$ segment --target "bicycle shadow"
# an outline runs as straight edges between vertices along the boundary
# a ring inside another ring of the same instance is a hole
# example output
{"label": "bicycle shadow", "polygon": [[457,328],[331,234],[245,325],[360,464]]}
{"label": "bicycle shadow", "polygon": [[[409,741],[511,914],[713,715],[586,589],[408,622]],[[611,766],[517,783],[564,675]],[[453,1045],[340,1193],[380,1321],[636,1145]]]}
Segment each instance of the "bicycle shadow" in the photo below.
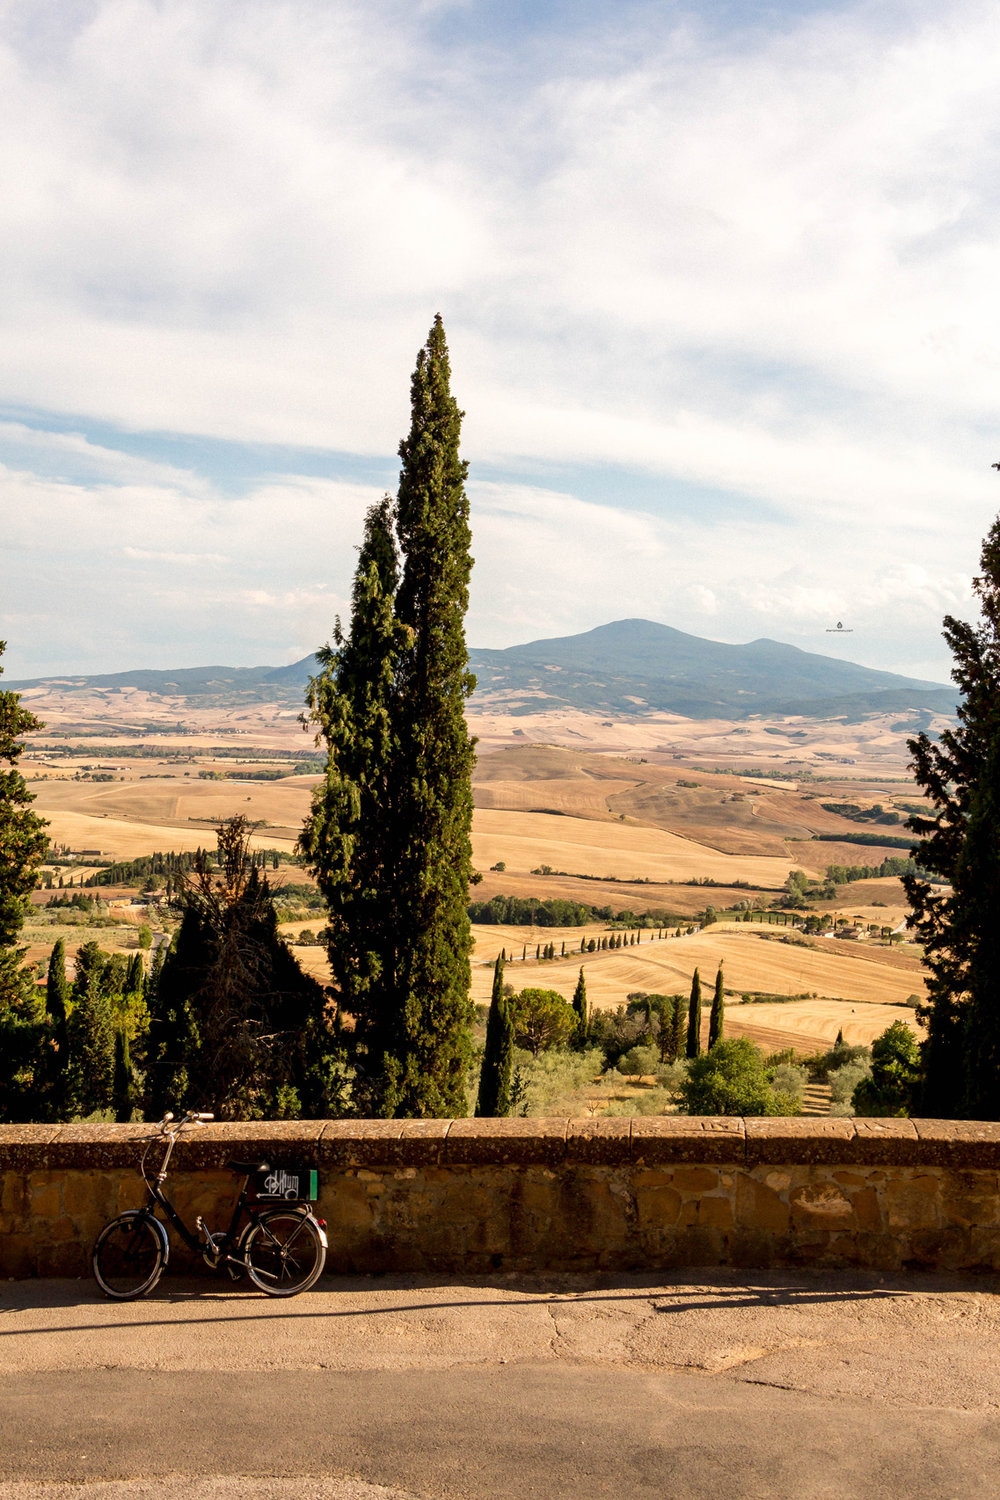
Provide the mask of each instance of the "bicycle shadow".
{"label": "bicycle shadow", "polygon": [[[648,1304],[651,1312],[663,1316],[694,1312],[852,1305],[906,1299],[920,1293],[996,1290],[983,1284],[995,1278],[941,1275],[877,1277],[825,1272],[782,1273],[766,1280],[762,1275],[738,1280],[710,1272],[669,1281],[661,1277],[623,1287],[620,1281],[602,1285],[591,1278],[569,1285],[565,1277],[546,1282],[534,1277],[443,1279],[416,1275],[324,1275],[311,1291],[297,1295],[294,1303],[264,1296],[245,1281],[227,1283],[189,1274],[165,1277],[147,1297],[139,1300],[151,1316],[121,1320],[127,1329],[203,1326],[259,1321],[263,1317],[281,1317],[282,1321],[373,1320],[407,1313],[568,1305]],[[73,1296],[50,1283],[20,1283],[16,1300],[20,1311],[91,1306],[112,1309],[95,1285],[86,1292],[75,1282]],[[113,1321],[76,1321],[4,1328],[1,1315],[16,1310],[9,1303],[10,1287],[0,1289],[0,1338],[106,1330]],[[496,1290],[493,1296],[460,1296],[444,1301],[433,1294],[450,1283],[475,1291]],[[335,1306],[334,1299],[369,1295],[377,1285],[381,1294],[378,1306]],[[173,1315],[155,1316],[157,1308],[170,1309]],[[383,1300],[397,1290],[401,1299]],[[25,1291],[38,1287],[35,1298]]]}

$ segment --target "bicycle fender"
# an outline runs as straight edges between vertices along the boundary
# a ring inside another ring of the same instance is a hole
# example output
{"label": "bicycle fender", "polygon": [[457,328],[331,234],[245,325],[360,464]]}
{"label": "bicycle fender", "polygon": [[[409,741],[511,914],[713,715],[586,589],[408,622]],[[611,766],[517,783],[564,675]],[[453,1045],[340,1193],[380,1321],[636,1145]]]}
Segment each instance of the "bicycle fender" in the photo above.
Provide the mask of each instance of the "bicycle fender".
{"label": "bicycle fender", "polygon": [[153,1227],[160,1241],[164,1258],[164,1270],[169,1260],[169,1239],[165,1226],[154,1216],[144,1209],[126,1211],[119,1215],[119,1219],[144,1219]]}

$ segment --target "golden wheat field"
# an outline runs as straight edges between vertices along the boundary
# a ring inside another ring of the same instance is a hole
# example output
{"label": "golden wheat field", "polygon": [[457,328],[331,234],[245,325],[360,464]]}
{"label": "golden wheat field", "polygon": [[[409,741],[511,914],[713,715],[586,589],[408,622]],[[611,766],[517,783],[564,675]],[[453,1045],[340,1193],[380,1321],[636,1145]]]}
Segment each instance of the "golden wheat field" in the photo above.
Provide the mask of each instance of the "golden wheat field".
{"label": "golden wheat field", "polygon": [[[864,825],[865,843],[813,841],[815,835],[858,835],[858,825],[822,803],[895,804],[915,794],[906,779],[902,740],[886,723],[742,725],[685,721],[669,716],[605,721],[567,711],[512,717],[483,710],[469,725],[481,738],[474,782],[473,857],[485,879],[470,894],[478,901],[496,894],[569,899],[616,911],[662,909],[693,918],[710,903],[722,910],[752,895],[769,902],[794,867],[820,878],[830,862],[875,866],[895,849],[878,843],[878,829]],[[730,1033],[750,1035],[770,1049],[828,1046],[841,1028],[848,1040],[869,1041],[894,1018],[913,1019],[904,1002],[924,989],[917,953],[836,941],[781,942],[782,932],[721,922],[689,936],[642,942],[613,952],[579,956],[580,936],[602,935],[608,928],[474,928],[473,999],[488,1001],[493,961],[501,945],[516,956],[506,977],[519,988],[534,983],[571,997],[582,962],[592,1005],[617,1007],[631,991],[687,992],[695,966],[709,985],[721,961],[730,997],[750,991],[811,997],[786,1004],[729,1005]],[[167,754],[185,745],[187,762],[115,758],[114,739],[133,713],[150,716],[156,706],[146,695],[123,695],[112,702],[95,696],[85,731],[107,733],[107,743],[81,742],[68,756],[58,740],[33,748],[35,801],[55,843],[125,858],[161,850],[190,850],[213,842],[213,822],[241,813],[257,825],[254,844],[291,851],[309,807],[313,776],[286,777],[279,781],[199,779],[199,770],[238,775],[237,762],[211,753],[223,733],[234,755],[244,746],[287,750],[312,748],[292,713],[261,707],[194,715],[190,735],[148,735]],[[906,909],[898,880],[880,879],[844,887],[825,909],[897,928]],[[330,977],[322,948],[296,947],[302,965],[325,981]],[[566,942],[567,958],[536,964],[535,945]],[[73,779],[96,759],[114,772],[114,781]],[[161,704],[164,725],[182,705]],[[288,925],[292,939],[313,920]]]}
{"label": "golden wheat field", "polygon": [[[838,942],[801,947],[744,927],[719,923],[688,936],[658,938],[645,932],[637,945],[602,953],[580,954],[581,937],[606,933],[607,928],[532,929],[530,941],[523,927],[475,927],[473,998],[481,1004],[489,1003],[493,961],[502,946],[515,959],[507,965],[506,979],[518,989],[533,986],[554,990],[571,1000],[581,966],[584,971],[589,1003],[599,1008],[613,1008],[625,1002],[630,991],[688,994],[696,967],[706,988],[713,983],[720,963],[729,996],[750,992],[809,996],[794,1002],[731,1007],[734,1034],[781,1031],[817,1046],[832,1042],[841,1027],[847,1039],[868,1043],[896,1018],[913,1024],[913,1011],[905,1005],[913,994],[923,995],[923,980],[916,965],[895,966],[899,955],[880,948]],[[535,944],[555,943],[557,954],[565,939],[568,957],[535,962]],[[526,941],[528,960],[519,959]]]}
{"label": "golden wheat field", "polygon": [[526,873],[547,863],[555,871],[624,880],[646,879],[659,882],[705,877],[724,883],[740,880],[752,885],[780,889],[793,865],[787,857],[724,855],[716,849],[662,829],[642,825],[592,821],[585,818],[526,812],[511,813],[490,809],[477,809],[473,827],[473,845],[476,864],[484,869],[502,860],[511,872]]}

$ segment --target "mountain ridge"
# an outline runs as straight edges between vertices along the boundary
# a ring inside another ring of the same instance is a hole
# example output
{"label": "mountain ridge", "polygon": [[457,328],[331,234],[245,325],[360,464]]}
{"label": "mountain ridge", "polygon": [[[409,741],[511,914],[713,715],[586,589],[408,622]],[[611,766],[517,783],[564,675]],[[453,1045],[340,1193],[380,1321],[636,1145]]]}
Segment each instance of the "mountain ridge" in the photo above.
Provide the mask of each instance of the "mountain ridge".
{"label": "mountain ridge", "polygon": [[[765,637],[740,645],[717,642],[652,621],[626,618],[571,636],[545,638],[502,649],[475,648],[469,651],[469,667],[477,676],[476,700],[490,700],[495,711],[514,715],[561,707],[634,716],[652,712],[670,712],[693,718],[742,718],[757,714],[826,717],[912,709],[953,714],[957,695],[953,688],[813,653]],[[162,696],[191,698],[203,702],[291,699],[300,701],[307,681],[318,669],[316,658],[312,654],[282,667],[230,667],[219,665],[171,670],[139,669],[107,674],[66,674],[4,683],[14,692],[43,687],[68,692],[138,689]]]}

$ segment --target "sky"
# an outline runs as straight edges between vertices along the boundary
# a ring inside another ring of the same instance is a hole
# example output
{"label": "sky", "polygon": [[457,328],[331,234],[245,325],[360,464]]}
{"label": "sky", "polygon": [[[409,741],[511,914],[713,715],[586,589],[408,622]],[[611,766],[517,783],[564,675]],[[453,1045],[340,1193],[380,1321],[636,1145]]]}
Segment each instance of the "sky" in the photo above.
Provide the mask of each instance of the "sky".
{"label": "sky", "polygon": [[0,0],[0,630],[7,678],[203,664],[284,665],[316,648],[346,611],[365,509],[396,484],[414,360],[437,311],[444,318],[469,470],[475,564],[467,633],[471,646],[495,648],[640,616],[725,642],[767,638],[932,680],[948,680],[942,616],[976,617],[970,581],[1000,502],[1000,276],[1000,7],[975,0],[751,3],[747,0],[173,0]]}

